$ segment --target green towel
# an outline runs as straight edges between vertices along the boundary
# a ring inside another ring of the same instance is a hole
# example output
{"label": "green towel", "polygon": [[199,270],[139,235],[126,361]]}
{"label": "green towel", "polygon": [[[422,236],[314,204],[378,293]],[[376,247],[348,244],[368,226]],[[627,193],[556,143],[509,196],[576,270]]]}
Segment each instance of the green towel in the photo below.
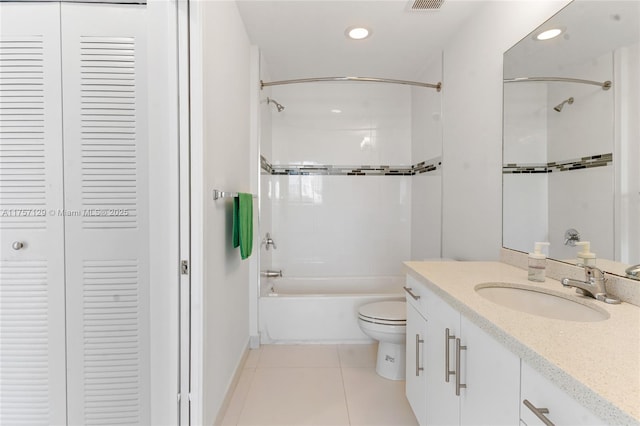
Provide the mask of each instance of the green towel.
{"label": "green towel", "polygon": [[233,222],[233,247],[240,247],[241,259],[246,259],[251,255],[253,239],[253,197],[251,194],[243,193],[238,193],[238,197],[234,197]]}

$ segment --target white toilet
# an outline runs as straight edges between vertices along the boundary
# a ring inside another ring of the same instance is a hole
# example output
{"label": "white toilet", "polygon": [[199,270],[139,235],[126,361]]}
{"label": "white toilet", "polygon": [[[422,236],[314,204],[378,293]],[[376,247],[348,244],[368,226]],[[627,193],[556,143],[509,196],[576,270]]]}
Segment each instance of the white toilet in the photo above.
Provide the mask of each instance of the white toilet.
{"label": "white toilet", "polygon": [[364,305],[359,308],[359,314],[358,323],[363,332],[370,337],[379,341],[376,370],[379,375],[390,380],[405,380],[405,374],[406,301],[383,301]]}

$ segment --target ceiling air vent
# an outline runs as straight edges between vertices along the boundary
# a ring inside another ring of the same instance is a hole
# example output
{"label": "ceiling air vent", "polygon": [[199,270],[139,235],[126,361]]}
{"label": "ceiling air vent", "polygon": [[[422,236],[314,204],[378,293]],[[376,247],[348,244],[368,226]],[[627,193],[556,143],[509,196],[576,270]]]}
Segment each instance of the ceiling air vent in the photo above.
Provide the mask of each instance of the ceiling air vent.
{"label": "ceiling air vent", "polygon": [[410,10],[416,11],[429,10],[435,10],[440,9],[445,0],[413,0]]}

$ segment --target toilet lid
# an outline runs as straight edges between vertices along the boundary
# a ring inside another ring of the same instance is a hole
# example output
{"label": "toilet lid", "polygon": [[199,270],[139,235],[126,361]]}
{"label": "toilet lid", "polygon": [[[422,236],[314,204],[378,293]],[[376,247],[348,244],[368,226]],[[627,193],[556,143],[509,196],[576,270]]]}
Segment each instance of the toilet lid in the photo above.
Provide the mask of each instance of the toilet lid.
{"label": "toilet lid", "polygon": [[393,322],[406,322],[406,301],[384,301],[364,305],[359,308],[359,316],[366,319],[379,320]]}

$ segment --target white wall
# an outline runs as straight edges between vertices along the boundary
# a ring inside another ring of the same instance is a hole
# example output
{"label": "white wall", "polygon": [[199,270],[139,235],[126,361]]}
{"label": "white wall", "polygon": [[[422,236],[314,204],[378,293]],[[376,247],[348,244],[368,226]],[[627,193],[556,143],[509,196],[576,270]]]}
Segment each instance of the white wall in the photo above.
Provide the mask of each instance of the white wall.
{"label": "white wall", "polygon": [[502,120],[503,53],[509,48],[564,6],[568,1],[501,1],[489,2],[465,25],[461,26],[458,34],[444,46],[443,117],[443,256],[463,260],[498,260],[501,245],[502,225],[501,197]]}
{"label": "white wall", "polygon": [[[250,260],[240,260],[239,250],[232,247],[232,199],[212,200],[212,188],[228,191],[250,192],[251,188],[250,155],[250,87],[251,47],[235,3],[224,1],[199,2],[198,25],[201,32],[202,88],[202,139],[204,144],[200,167],[203,171],[202,193],[192,195],[203,197],[203,266],[204,270],[202,307],[204,320],[203,339],[203,424],[212,425],[222,406],[235,372],[247,347],[249,335],[249,304]],[[257,248],[254,240],[254,255]]]}

